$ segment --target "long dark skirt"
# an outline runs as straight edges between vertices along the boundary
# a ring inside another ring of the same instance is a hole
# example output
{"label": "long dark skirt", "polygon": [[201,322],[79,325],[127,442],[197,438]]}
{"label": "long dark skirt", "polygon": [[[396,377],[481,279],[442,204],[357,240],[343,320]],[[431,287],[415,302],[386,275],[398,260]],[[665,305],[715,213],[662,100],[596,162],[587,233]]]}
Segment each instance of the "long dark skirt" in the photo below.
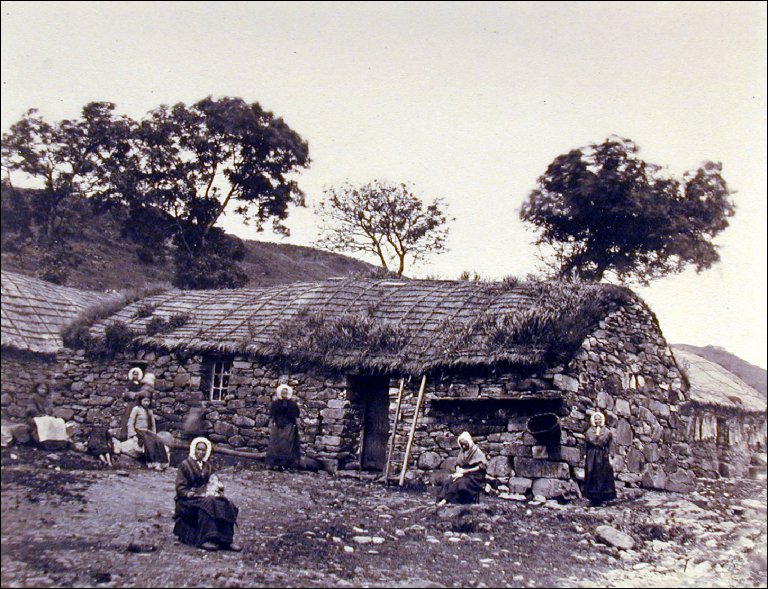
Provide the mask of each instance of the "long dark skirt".
{"label": "long dark skirt", "polygon": [[202,497],[191,499],[176,499],[175,521],[174,532],[181,542],[198,547],[207,542],[212,542],[219,545],[228,545],[232,543],[234,535],[234,528],[237,519],[238,509],[234,504],[224,497]]}
{"label": "long dark skirt", "polygon": [[162,439],[152,432],[145,430],[138,430],[137,434],[143,444],[144,448],[145,460],[147,464],[159,464],[167,466],[170,462],[170,457],[166,446]]}
{"label": "long dark skirt", "polygon": [[616,495],[614,476],[613,470],[609,460],[607,448],[601,447],[587,447],[585,463],[585,480],[583,488],[583,495],[596,504],[615,499]]}
{"label": "long dark skirt", "polygon": [[270,433],[270,439],[266,457],[267,463],[271,466],[277,466],[291,468],[298,468],[300,461],[300,449],[298,431],[296,424],[292,424],[282,426],[272,425]]}
{"label": "long dark skirt", "polygon": [[468,504],[475,503],[483,487],[485,479],[485,471],[479,471],[467,474],[454,481],[449,476],[440,486],[438,490],[437,500],[439,501],[444,499],[450,503]]}

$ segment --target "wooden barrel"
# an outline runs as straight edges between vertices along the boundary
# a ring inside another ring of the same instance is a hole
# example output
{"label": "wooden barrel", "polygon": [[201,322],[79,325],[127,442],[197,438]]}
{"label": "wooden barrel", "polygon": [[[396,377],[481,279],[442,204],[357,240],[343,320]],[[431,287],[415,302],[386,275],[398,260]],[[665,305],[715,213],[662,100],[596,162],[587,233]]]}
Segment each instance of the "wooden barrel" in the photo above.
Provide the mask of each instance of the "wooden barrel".
{"label": "wooden barrel", "polygon": [[531,417],[527,423],[527,429],[529,433],[542,443],[550,444],[559,442],[560,438],[560,428],[558,416],[552,413],[543,413]]}

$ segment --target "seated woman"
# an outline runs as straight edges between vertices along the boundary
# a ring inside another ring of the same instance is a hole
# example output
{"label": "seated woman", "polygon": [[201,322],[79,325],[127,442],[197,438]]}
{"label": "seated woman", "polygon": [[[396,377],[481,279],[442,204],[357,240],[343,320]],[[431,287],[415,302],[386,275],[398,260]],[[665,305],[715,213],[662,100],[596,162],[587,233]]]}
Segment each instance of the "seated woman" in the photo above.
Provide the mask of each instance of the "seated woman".
{"label": "seated woman", "polygon": [[179,467],[176,479],[175,518],[174,534],[184,543],[209,550],[222,549],[236,551],[241,551],[240,547],[233,544],[234,529],[239,509],[223,496],[223,486],[213,472],[213,468],[209,461],[212,450],[212,442],[200,436],[191,442],[189,455]]}
{"label": "seated woman", "polygon": [[47,382],[38,382],[33,387],[31,396],[26,409],[27,425],[31,438],[43,448],[52,450],[65,448],[71,443],[64,419],[53,416],[53,405],[50,397],[51,393],[50,387]]}
{"label": "seated woman", "polygon": [[488,464],[488,460],[472,439],[471,435],[467,432],[463,432],[458,438],[458,444],[461,450],[457,462],[455,471],[441,486],[438,492],[438,507],[447,503],[475,503],[482,489]]}
{"label": "seated woman", "polygon": [[144,457],[149,468],[164,470],[170,463],[170,453],[169,449],[162,439],[157,434],[156,421],[151,406],[151,396],[145,392],[141,396],[138,404],[131,411],[127,425],[128,439],[124,442],[116,442],[115,447],[115,453],[122,453],[137,458]]}

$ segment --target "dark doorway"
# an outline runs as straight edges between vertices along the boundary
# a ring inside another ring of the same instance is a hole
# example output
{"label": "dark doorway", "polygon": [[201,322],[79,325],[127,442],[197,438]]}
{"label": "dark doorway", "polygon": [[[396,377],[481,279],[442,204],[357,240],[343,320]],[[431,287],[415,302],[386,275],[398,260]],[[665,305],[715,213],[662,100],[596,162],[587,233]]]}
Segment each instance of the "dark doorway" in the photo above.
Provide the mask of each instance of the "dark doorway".
{"label": "dark doorway", "polygon": [[384,376],[348,376],[350,400],[359,406],[362,427],[361,438],[360,467],[365,470],[383,470],[385,466],[389,424],[389,378]]}

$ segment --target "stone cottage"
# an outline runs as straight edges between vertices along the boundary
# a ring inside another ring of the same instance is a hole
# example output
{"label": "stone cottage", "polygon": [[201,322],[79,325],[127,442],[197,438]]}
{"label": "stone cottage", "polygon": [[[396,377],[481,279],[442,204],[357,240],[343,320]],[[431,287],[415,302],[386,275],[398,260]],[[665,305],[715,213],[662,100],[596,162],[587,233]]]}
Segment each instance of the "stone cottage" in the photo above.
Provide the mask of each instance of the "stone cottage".
{"label": "stone cottage", "polygon": [[[554,496],[575,491],[575,482],[583,477],[583,441],[590,413],[602,410],[615,437],[614,464],[619,484],[683,491],[691,488],[693,459],[680,409],[688,402],[688,387],[650,309],[629,290],[608,285],[507,281],[500,283],[421,280],[381,280],[348,278],[246,290],[169,292],[145,298],[94,325],[87,334],[96,343],[109,331],[131,344],[98,357],[77,348],[60,353],[61,383],[68,389],[66,402],[80,422],[121,413],[127,368],[141,361],[157,375],[155,405],[161,427],[175,431],[191,405],[204,405],[211,438],[219,444],[245,450],[264,451],[268,438],[267,406],[278,383],[294,385],[301,410],[302,451],[333,469],[383,470],[390,457],[390,472],[400,473],[423,377],[426,385],[409,456],[408,477],[428,478],[435,469],[449,467],[457,452],[456,435],[467,429],[491,458],[490,474],[512,490]],[[396,411],[401,378],[404,391],[399,416]]]}
{"label": "stone cottage", "polygon": [[673,346],[673,352],[680,367],[686,375],[690,383],[690,400],[681,413],[694,460],[693,467],[696,475],[708,477],[743,477],[749,475],[753,456],[766,451],[766,402],[755,389],[721,366],[689,351]]}
{"label": "stone cottage", "polygon": [[106,294],[83,291],[54,284],[12,272],[1,271],[1,324],[2,412],[3,417],[23,417],[33,384],[41,380],[53,381],[57,368],[57,354],[63,347],[60,329],[84,310],[108,298]]}

